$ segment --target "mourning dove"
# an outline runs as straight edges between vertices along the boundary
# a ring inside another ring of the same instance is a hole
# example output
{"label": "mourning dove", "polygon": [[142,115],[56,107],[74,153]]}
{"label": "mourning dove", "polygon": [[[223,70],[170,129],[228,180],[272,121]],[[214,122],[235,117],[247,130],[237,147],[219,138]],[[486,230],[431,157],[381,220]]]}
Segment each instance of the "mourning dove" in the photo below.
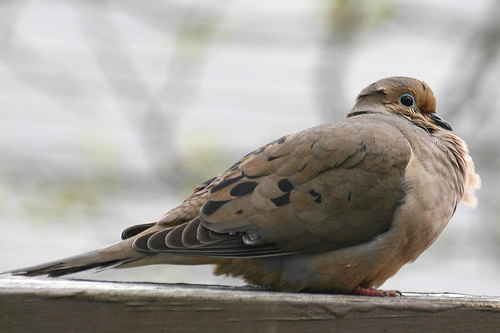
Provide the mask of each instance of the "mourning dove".
{"label": "mourning dove", "polygon": [[392,77],[380,80],[361,91],[352,110],[343,120],[311,128],[276,140],[248,154],[222,174],[199,185],[184,202],[164,215],[158,222],[133,226],[123,232],[121,242],[81,255],[11,272],[20,275],[40,275],[59,276],[92,268],[137,266],[149,264],[215,264],[215,274],[242,277],[249,283],[275,290],[362,294],[375,296],[398,295],[395,291],[384,291],[376,289],[408,262],[412,262],[435,241],[454,213],[459,202],[475,203],[473,192],[479,185],[479,177],[463,140],[451,133],[451,126],[435,113],[436,102],[430,87],[420,80],[404,77]]}

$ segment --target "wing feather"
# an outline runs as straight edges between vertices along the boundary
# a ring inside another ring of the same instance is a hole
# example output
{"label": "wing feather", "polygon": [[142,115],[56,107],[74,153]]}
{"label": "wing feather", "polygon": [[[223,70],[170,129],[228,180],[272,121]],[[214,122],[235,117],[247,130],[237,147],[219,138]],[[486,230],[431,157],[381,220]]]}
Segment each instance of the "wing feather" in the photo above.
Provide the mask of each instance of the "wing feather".
{"label": "wing feather", "polygon": [[155,226],[148,230],[137,228],[124,233],[128,235],[143,230],[133,245],[137,250],[148,252],[163,252],[206,257],[250,257],[287,254],[299,251],[311,252],[326,251],[365,242],[390,228],[394,212],[404,196],[403,181],[404,172],[412,153],[411,147],[398,129],[374,115],[366,115],[362,117],[351,117],[340,122],[323,125],[279,139],[250,153],[221,175],[203,184],[180,206],[170,212]]}

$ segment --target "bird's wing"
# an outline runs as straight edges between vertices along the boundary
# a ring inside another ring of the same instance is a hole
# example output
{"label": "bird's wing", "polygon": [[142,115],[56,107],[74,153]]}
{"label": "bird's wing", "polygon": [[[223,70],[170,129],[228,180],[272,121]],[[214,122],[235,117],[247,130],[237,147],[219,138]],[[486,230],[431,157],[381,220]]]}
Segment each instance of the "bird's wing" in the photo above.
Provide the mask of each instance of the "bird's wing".
{"label": "bird's wing", "polygon": [[213,257],[251,257],[275,255],[297,252],[322,252],[367,242],[390,228],[395,209],[402,201],[404,194],[403,174],[412,154],[411,147],[401,132],[384,120],[387,116],[372,114],[352,117],[339,122],[316,127],[279,139],[247,155],[223,174],[204,186],[175,211],[199,211],[199,216],[195,214],[175,215],[182,224],[172,228],[172,221],[161,222],[136,239],[134,246],[137,250],[148,252],[171,252],[180,254]]}

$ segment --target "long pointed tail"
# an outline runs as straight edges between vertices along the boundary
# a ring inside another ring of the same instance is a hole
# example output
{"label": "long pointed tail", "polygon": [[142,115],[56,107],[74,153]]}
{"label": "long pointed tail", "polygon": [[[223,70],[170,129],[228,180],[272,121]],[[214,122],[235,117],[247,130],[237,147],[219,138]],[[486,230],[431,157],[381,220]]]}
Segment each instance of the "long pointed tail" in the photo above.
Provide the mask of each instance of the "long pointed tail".
{"label": "long pointed tail", "polygon": [[5,274],[33,276],[42,275],[47,275],[53,277],[74,273],[95,268],[104,268],[121,266],[143,259],[146,255],[132,249],[131,244],[132,240],[126,240],[101,249],[62,259],[30,267],[15,270],[7,272]]}

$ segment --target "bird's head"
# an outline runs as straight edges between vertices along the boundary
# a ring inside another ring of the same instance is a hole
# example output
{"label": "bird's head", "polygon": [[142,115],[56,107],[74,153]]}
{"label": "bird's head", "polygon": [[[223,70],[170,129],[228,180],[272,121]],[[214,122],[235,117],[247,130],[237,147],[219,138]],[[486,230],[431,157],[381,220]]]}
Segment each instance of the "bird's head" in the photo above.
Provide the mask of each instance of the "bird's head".
{"label": "bird's head", "polygon": [[420,127],[425,128],[431,131],[441,128],[452,131],[452,127],[449,123],[436,114],[436,101],[433,93],[431,89],[425,82],[409,77],[389,77],[378,81],[370,85],[361,91],[357,98],[356,103],[351,113],[366,111],[386,110],[392,113],[397,114],[406,118]]}

